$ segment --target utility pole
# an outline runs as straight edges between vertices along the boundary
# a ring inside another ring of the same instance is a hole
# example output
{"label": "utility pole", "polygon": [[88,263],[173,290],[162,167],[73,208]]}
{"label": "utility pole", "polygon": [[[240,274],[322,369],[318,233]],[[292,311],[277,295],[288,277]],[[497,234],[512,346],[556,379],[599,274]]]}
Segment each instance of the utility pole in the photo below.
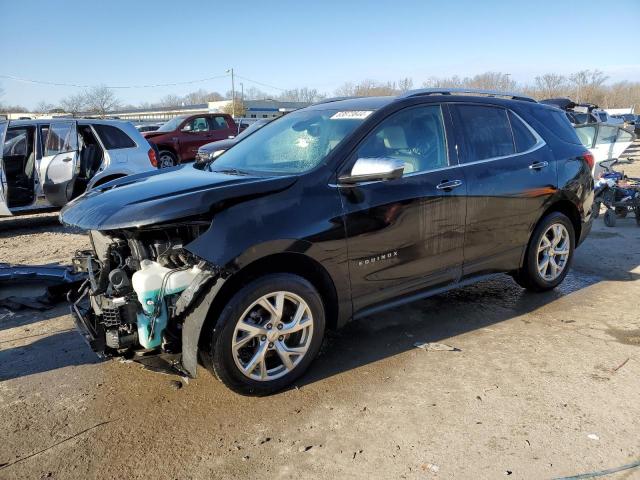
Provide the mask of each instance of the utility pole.
{"label": "utility pole", "polygon": [[244,93],[243,82],[240,82],[241,90],[241,103],[244,103]]}
{"label": "utility pole", "polygon": [[225,72],[231,74],[232,94],[232,115],[235,119],[235,92],[234,73],[234,69],[232,68],[228,70]]}

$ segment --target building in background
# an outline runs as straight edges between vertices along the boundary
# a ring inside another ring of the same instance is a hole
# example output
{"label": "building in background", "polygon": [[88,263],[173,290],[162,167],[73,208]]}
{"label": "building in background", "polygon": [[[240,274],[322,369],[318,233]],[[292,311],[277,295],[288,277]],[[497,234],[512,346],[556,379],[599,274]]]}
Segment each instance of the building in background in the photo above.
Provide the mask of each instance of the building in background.
{"label": "building in background", "polygon": [[[219,101],[209,102],[205,104],[186,105],[171,107],[159,107],[151,108],[122,110],[111,112],[106,115],[107,118],[117,118],[137,122],[142,122],[165,121],[177,116],[204,113],[211,113],[222,112],[231,104],[231,100],[223,100]],[[245,107],[245,118],[252,118],[256,119],[277,117],[287,112],[306,107],[310,103],[300,102],[285,102],[269,99],[263,100],[247,100],[243,102]]]}

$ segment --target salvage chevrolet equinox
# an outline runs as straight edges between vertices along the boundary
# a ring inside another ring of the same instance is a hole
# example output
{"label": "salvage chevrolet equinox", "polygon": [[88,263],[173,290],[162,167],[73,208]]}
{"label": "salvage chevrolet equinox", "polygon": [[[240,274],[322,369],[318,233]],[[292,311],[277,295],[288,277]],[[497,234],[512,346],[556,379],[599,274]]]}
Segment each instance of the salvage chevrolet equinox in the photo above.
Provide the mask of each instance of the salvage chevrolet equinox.
{"label": "salvage chevrolet equinox", "polygon": [[519,95],[494,92],[427,89],[392,97],[329,100],[291,113],[270,123],[212,161],[124,177],[96,188],[68,204],[61,213],[61,222],[88,230],[93,249],[77,253],[73,264],[89,273],[86,283],[69,297],[78,326],[93,348],[103,355],[169,359],[174,368],[193,378],[199,360],[228,387],[242,394],[265,395],[283,388],[302,375],[317,354],[327,329],[339,327],[351,319],[507,272],[523,287],[537,292],[555,288],[566,277],[575,249],[590,231],[593,199],[592,159],[561,110]]}

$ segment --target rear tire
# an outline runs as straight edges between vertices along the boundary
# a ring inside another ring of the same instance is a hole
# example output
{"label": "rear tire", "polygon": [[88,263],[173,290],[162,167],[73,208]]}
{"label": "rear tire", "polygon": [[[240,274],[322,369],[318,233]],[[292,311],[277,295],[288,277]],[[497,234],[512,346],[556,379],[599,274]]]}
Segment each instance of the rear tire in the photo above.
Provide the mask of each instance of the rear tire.
{"label": "rear tire", "polygon": [[572,223],[567,216],[559,212],[552,212],[539,222],[530,238],[527,248],[523,265],[514,276],[515,281],[526,289],[537,292],[547,291],[556,287],[563,281],[567,274],[572,260],[575,246],[575,231]]}
{"label": "rear tire", "polygon": [[597,201],[599,202],[594,202],[592,213],[593,218],[595,219],[599,218],[600,214],[601,204],[601,202]]}
{"label": "rear tire", "polygon": [[323,340],[325,328],[325,314],[322,299],[313,285],[303,278],[292,274],[280,273],[267,275],[252,281],[234,295],[220,314],[216,333],[212,332],[208,355],[203,356],[209,369],[229,388],[239,394],[261,396],[271,394],[289,385],[304,373],[318,353]]}
{"label": "rear tire", "polygon": [[178,161],[177,156],[172,152],[168,150],[160,150],[159,154],[158,163],[158,168],[169,168],[177,165]]}
{"label": "rear tire", "polygon": [[616,223],[616,214],[614,210],[610,209],[608,209],[605,214],[604,217],[604,222],[607,227],[615,227]]}

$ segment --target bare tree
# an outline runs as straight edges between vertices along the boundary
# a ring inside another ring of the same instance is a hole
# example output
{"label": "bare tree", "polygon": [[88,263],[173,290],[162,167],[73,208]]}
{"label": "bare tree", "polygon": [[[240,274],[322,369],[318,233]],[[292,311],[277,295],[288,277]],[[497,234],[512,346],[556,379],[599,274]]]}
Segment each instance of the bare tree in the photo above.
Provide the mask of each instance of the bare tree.
{"label": "bare tree", "polygon": [[56,107],[53,104],[49,103],[44,100],[41,100],[36,106],[34,110],[34,112],[41,113],[47,113]]}
{"label": "bare tree", "polygon": [[395,83],[390,82],[382,83],[377,82],[371,79],[365,79],[355,84],[351,82],[347,82],[334,91],[335,96],[378,96],[393,95],[398,93]]}
{"label": "bare tree", "polygon": [[405,78],[399,80],[398,83],[398,90],[400,93],[404,93],[412,89],[413,87],[413,81],[414,80],[409,77],[405,77]]}
{"label": "bare tree", "polygon": [[540,98],[553,98],[562,97],[568,95],[569,85],[566,77],[562,75],[554,73],[546,73],[542,75],[535,77],[535,94]]}
{"label": "bare tree", "polygon": [[239,98],[235,98],[235,109],[233,101],[231,101],[226,105],[222,109],[223,113],[226,113],[230,115],[235,115],[235,117],[243,117],[246,113],[246,108],[243,102]]}
{"label": "bare tree", "polygon": [[187,104],[199,104],[206,103],[210,101],[216,101],[224,99],[221,94],[217,92],[209,92],[203,89],[199,89],[198,91],[191,92],[184,96],[184,102]]}
{"label": "bare tree", "polygon": [[311,89],[307,87],[302,87],[283,91],[278,97],[279,100],[284,101],[298,102],[309,103],[314,103],[319,101],[327,97],[316,89]]}
{"label": "bare tree", "polygon": [[105,117],[105,114],[117,109],[120,105],[120,103],[112,89],[104,85],[89,88],[85,93],[87,110],[92,113],[97,114],[101,117]]}
{"label": "bare tree", "polygon": [[578,102],[584,102],[586,101],[598,104],[604,102],[604,91],[603,86],[608,78],[602,71],[595,69],[597,70],[585,70],[577,72],[569,76],[569,80],[573,85],[575,89],[575,100]]}
{"label": "bare tree", "polygon": [[180,106],[185,102],[182,98],[174,94],[168,94],[161,99],[156,106],[165,107],[175,107]]}
{"label": "bare tree", "polygon": [[62,99],[60,102],[61,107],[68,113],[70,113],[74,116],[85,110],[86,106],[86,98],[84,94],[80,93],[71,95]]}

